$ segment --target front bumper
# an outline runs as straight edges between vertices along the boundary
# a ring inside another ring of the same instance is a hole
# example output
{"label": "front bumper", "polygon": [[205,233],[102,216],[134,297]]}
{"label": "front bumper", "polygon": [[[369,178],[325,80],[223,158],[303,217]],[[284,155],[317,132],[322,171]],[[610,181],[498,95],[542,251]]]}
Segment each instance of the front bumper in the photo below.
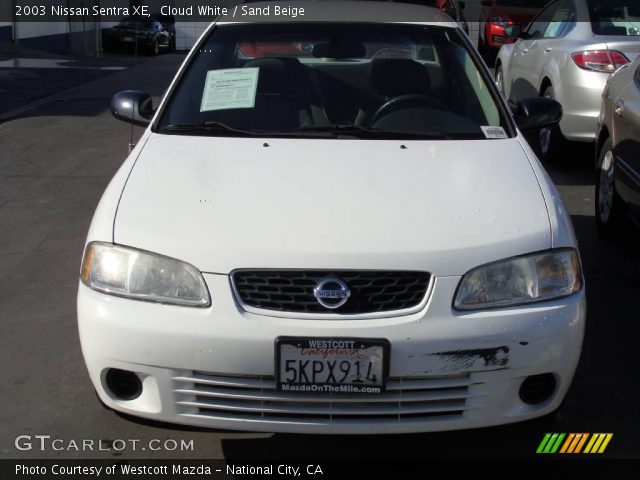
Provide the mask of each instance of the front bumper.
{"label": "front bumper", "polygon": [[[271,317],[244,312],[233,300],[228,276],[205,274],[214,306],[204,309],[165,306],[103,295],[80,285],[78,297],[78,318],[82,350],[93,384],[104,403],[118,411],[165,422],[233,430],[338,434],[406,433],[471,428],[521,421],[548,413],[558,407],[568,389],[580,355],[586,313],[584,291],[565,299],[534,306],[462,314],[451,310],[451,302],[460,277],[442,277],[435,279],[426,307],[418,313],[400,317],[365,320],[314,320]],[[277,336],[322,337],[341,336],[388,339],[390,343],[390,376],[385,393],[373,396],[336,395],[278,392],[274,385],[274,341]],[[136,372],[142,380],[143,392],[136,400],[119,400],[106,388],[105,375],[110,367]],[[555,392],[541,404],[528,405],[517,395],[524,377],[551,372],[557,380]]]}

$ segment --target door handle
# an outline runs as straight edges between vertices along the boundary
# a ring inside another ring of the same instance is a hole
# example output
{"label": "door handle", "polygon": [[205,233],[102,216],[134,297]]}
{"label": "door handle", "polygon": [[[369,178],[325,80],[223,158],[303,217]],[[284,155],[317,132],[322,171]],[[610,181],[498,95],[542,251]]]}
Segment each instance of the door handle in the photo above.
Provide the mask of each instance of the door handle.
{"label": "door handle", "polygon": [[615,103],[614,107],[614,111],[617,116],[620,117],[623,115],[625,108],[624,102],[621,100],[617,100]]}
{"label": "door handle", "polygon": [[551,52],[552,50],[552,48],[550,47],[546,47],[544,51],[547,53]]}
{"label": "door handle", "polygon": [[526,54],[528,51],[528,47],[527,49],[523,49],[522,52],[522,54]]}

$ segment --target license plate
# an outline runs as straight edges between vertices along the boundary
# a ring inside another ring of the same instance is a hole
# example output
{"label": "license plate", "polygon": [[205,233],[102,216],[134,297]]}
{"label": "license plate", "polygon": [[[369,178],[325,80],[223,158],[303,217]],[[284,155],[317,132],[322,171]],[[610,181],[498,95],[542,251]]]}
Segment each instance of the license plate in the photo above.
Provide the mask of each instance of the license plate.
{"label": "license plate", "polygon": [[278,389],[282,391],[295,392],[348,393],[378,394],[383,392],[388,369],[389,341],[382,339],[338,338],[308,338],[278,337],[276,341],[276,378]]}
{"label": "license plate", "polygon": [[131,37],[123,37],[122,41],[125,42],[133,42],[133,38]]}

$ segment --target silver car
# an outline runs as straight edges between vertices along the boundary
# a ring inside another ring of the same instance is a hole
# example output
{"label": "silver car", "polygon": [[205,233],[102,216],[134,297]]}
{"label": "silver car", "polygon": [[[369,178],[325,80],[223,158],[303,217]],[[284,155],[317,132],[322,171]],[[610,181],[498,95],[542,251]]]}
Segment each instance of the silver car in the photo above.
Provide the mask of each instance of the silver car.
{"label": "silver car", "polygon": [[626,212],[640,225],[640,56],[633,64],[621,69],[609,79],[605,88],[599,122],[596,163],[598,170],[596,189],[596,219],[599,232],[605,236],[611,237],[622,232],[620,227],[625,226]]}
{"label": "silver car", "polygon": [[496,62],[496,82],[507,98],[514,101],[537,95],[554,98],[562,104],[565,113],[558,127],[540,130],[540,154],[545,161],[555,157],[564,140],[591,142],[595,139],[597,118],[600,110],[602,92],[608,77],[620,67],[633,61],[640,53],[640,0],[554,0],[547,5],[522,32],[517,24],[506,28],[506,33],[519,37],[516,43],[502,46]]}

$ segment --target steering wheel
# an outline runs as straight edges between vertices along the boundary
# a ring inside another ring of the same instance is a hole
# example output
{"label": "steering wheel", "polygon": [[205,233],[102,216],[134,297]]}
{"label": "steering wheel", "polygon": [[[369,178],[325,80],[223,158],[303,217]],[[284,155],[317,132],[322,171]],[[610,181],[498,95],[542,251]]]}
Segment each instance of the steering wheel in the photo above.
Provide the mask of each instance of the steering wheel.
{"label": "steering wheel", "polygon": [[372,117],[370,125],[374,125],[380,118],[393,112],[409,106],[414,107],[427,107],[432,108],[434,107],[439,110],[449,111],[450,109],[440,101],[427,95],[417,94],[405,94],[392,98],[379,107]]}

